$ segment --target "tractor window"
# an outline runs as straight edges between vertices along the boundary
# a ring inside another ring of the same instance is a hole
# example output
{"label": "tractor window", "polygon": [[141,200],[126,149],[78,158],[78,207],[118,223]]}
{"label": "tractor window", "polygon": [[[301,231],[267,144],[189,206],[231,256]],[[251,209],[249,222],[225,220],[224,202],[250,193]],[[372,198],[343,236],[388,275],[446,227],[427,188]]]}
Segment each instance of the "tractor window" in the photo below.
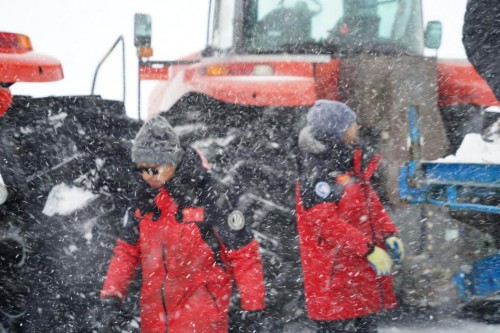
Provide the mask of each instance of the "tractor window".
{"label": "tractor window", "polygon": [[339,51],[340,53],[352,49],[372,51],[382,48],[399,52],[406,52],[414,54],[421,54],[423,49],[422,15],[419,0],[249,0],[250,4],[247,8],[245,28],[245,34],[246,38],[245,51],[251,52],[264,52],[315,53]]}
{"label": "tractor window", "polygon": [[234,17],[235,13],[235,4],[234,0],[218,0],[214,2],[214,18],[213,25],[212,42],[212,46],[218,49],[223,50],[227,50],[233,46]]}

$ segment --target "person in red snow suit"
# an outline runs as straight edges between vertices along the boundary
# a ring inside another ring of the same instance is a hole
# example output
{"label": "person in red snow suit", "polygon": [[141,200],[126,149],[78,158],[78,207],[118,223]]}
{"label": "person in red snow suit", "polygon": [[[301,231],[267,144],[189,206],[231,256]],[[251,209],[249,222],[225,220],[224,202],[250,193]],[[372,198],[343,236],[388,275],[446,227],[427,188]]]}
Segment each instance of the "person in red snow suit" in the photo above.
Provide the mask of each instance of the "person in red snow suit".
{"label": "person in red snow suit", "polygon": [[397,236],[398,232],[369,181],[378,165],[380,156],[376,155],[368,161],[368,153],[355,146],[359,141],[359,126],[356,122],[356,114],[346,105],[337,101],[319,100],[310,109],[307,116],[308,124],[299,134],[299,146],[301,153],[299,160],[299,179],[296,186],[296,213],[307,310],[309,318],[315,320],[320,332],[357,332],[370,333],[377,332],[375,313],[396,307],[396,299],[392,289],[391,267],[393,262],[388,252],[392,253],[397,261],[404,256],[403,244]]}
{"label": "person in red snow suit", "polygon": [[132,158],[144,180],[154,192],[153,200],[146,190],[138,191],[137,209],[126,216],[122,234],[117,242],[100,295],[105,305],[105,328],[112,332],[116,320],[115,315],[140,264],[142,268],[142,286],[140,299],[141,313],[141,333],[184,333],[188,332],[219,333],[228,332],[228,309],[234,279],[241,297],[241,308],[253,314],[265,308],[265,291],[259,245],[246,225],[243,213],[232,208],[225,189],[202,167],[207,164],[193,149],[181,147],[177,136],[165,118],[157,116],[143,125],[136,138],[132,150]]}

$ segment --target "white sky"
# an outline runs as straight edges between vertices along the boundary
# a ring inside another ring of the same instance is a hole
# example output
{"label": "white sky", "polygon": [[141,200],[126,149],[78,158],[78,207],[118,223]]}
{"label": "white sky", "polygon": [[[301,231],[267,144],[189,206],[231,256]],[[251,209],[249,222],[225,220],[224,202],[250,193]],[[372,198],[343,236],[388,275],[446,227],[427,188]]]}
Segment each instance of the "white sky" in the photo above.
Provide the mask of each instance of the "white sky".
{"label": "white sky", "polygon": [[[128,114],[135,117],[137,113],[137,60],[133,43],[133,18],[135,11],[153,15],[153,34],[152,41],[155,52],[154,60],[172,60],[200,49],[205,45],[208,4],[208,0],[18,0],[0,0],[0,31],[23,33],[29,35],[36,51],[54,56],[62,62],[65,75],[65,80],[51,83],[17,83],[12,88],[13,94],[23,94],[35,96],[64,95],[90,95],[95,69],[99,62],[120,35],[125,38],[126,50],[126,73],[127,89],[126,105]],[[461,29],[466,0],[424,0],[424,20],[441,20],[444,28],[443,43],[438,55],[447,58],[464,58],[465,54],[461,43]],[[121,48],[117,48],[115,52],[101,68],[94,92],[108,99],[122,100]],[[142,115],[146,113],[148,93],[154,83],[150,82],[143,85],[142,102]]]}

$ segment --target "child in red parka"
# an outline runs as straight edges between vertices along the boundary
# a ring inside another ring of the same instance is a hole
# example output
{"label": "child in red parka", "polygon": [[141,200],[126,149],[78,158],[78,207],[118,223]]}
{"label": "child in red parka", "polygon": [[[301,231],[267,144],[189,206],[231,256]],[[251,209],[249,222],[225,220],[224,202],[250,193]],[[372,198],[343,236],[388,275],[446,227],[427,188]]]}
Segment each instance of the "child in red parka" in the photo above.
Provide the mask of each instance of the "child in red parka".
{"label": "child in red parka", "polygon": [[123,231],[116,245],[101,294],[105,310],[105,330],[112,331],[116,322],[116,315],[130,283],[136,274],[138,267],[142,266],[142,286],[140,299],[141,311],[141,333],[184,333],[189,332],[212,333],[224,333],[228,331],[228,308],[234,279],[240,293],[242,309],[254,313],[264,308],[264,287],[262,266],[258,244],[245,224],[243,213],[232,208],[225,189],[218,184],[204,168],[204,162],[194,150],[181,148],[178,138],[169,124],[163,117],[157,116],[146,123],[138,133],[132,151],[132,157],[143,179],[154,193],[150,195],[146,189],[138,190],[136,205],[123,224]]}
{"label": "child in red parka", "polygon": [[378,331],[374,316],[377,312],[396,307],[396,300],[392,288],[391,268],[392,260],[388,252],[393,254],[395,259],[401,260],[404,254],[403,244],[397,236],[398,231],[383,207],[369,181],[379,162],[378,154],[368,161],[366,152],[355,147],[359,140],[359,126],[356,122],[356,114],[346,105],[337,101],[319,100],[308,111],[308,124],[299,135],[300,159],[300,178],[297,184],[297,221],[307,309],[309,318],[316,321],[320,332],[343,332],[372,333]]}

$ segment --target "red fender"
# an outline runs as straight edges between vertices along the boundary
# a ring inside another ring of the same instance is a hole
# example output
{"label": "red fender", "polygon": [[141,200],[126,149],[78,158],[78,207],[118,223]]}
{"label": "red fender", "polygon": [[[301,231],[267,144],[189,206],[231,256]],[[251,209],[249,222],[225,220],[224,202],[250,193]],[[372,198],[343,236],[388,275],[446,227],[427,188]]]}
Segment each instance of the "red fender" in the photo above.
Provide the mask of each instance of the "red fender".
{"label": "red fender", "polygon": [[12,102],[13,97],[9,89],[0,87],[0,117],[8,110]]}

